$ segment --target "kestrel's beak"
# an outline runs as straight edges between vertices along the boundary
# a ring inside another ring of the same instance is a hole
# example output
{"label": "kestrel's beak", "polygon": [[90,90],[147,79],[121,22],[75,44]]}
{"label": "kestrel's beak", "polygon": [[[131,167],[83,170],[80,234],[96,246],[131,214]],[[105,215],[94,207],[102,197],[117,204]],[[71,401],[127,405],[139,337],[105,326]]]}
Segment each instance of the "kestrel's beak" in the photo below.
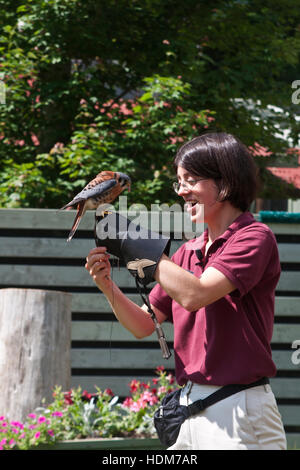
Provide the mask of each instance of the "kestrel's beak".
{"label": "kestrel's beak", "polygon": [[123,173],[119,172],[118,171],[118,176],[121,181],[121,186],[122,184],[123,189],[127,189],[130,193],[131,185],[131,180],[129,176]]}

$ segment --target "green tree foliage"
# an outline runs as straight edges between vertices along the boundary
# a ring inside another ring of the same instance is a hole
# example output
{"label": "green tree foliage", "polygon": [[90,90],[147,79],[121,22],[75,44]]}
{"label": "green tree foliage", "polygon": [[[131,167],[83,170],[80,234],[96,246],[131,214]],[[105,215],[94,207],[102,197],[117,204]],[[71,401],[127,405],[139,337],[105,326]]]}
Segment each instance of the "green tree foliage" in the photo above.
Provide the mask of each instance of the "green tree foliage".
{"label": "green tree foliage", "polygon": [[[300,42],[300,11],[294,0],[266,1],[251,0],[216,0],[212,3],[202,0],[75,0],[0,0],[0,79],[6,83],[6,103],[0,105],[0,206],[5,207],[60,207],[90,179],[103,169],[123,170],[134,179],[129,201],[149,204],[176,200],[170,189],[173,176],[171,163],[176,150],[182,142],[205,130],[223,130],[234,133],[258,152],[257,143],[272,152],[272,156],[256,155],[265,185],[261,194],[270,194],[264,167],[280,157],[284,165],[293,163],[293,157],[285,154],[287,143],[280,135],[280,129],[291,128],[292,145],[297,145],[299,125],[295,117],[300,108],[291,102],[293,80],[298,79]],[[265,111],[268,104],[280,107],[284,112]],[[279,196],[281,187],[273,183],[272,190]]]}

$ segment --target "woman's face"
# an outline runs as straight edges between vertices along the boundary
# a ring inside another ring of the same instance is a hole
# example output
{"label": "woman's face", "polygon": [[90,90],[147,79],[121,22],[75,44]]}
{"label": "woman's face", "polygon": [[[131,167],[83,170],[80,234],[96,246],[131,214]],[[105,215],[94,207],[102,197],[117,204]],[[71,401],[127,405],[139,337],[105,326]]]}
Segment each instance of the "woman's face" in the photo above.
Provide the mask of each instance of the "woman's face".
{"label": "woman's face", "polygon": [[206,179],[193,175],[195,174],[190,173],[182,167],[178,166],[177,171],[177,178],[180,185],[178,192],[178,195],[183,197],[185,204],[185,208],[190,215],[192,223],[199,223],[204,222],[209,224],[210,220],[217,215],[222,206],[220,202],[218,202],[218,189],[213,179]]}

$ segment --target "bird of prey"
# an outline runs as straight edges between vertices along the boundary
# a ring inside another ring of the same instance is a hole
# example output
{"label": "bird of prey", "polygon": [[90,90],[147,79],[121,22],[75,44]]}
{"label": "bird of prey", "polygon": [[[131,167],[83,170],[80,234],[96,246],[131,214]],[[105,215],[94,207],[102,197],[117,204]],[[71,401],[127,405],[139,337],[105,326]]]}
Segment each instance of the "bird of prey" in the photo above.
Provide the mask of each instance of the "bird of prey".
{"label": "bird of prey", "polygon": [[130,190],[131,179],[125,174],[120,172],[106,171],[102,171],[92,180],[85,186],[83,190],[76,195],[70,202],[61,208],[61,210],[76,207],[77,211],[75,219],[67,240],[69,243],[77,229],[82,217],[87,210],[97,209],[99,205],[112,203],[127,187]]}

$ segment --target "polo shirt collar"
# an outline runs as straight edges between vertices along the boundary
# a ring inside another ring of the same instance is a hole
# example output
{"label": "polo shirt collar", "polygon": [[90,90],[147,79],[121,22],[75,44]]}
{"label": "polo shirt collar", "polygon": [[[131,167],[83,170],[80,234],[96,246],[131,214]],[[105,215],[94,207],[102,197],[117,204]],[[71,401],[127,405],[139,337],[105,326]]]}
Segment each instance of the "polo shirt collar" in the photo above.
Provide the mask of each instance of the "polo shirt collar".
{"label": "polo shirt collar", "polygon": [[232,234],[239,230],[240,229],[253,223],[255,220],[253,216],[250,212],[244,212],[236,218],[223,234],[218,237],[215,241],[221,239],[228,240]]}
{"label": "polo shirt collar", "polygon": [[[224,233],[215,239],[211,246],[212,247],[215,243],[219,243],[220,241],[227,240],[237,231],[241,228],[251,224],[256,220],[250,212],[244,212],[235,219],[230,226],[226,229]],[[193,245],[189,245],[193,249],[199,249],[203,250],[208,240],[208,229],[205,230],[200,236],[196,238],[191,241]]]}

